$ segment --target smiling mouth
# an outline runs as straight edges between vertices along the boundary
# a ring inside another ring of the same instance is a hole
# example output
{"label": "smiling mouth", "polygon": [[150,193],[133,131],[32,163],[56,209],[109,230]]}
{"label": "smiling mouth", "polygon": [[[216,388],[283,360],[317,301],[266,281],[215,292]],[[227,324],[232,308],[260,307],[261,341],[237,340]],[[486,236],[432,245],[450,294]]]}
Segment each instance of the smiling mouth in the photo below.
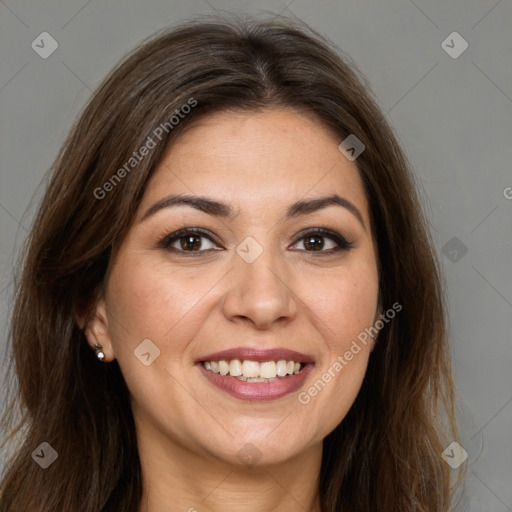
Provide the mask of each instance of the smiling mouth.
{"label": "smiling mouth", "polygon": [[292,375],[297,375],[303,370],[307,363],[281,359],[273,362],[273,360],[260,362],[248,359],[244,360],[236,359],[229,360],[223,359],[221,360],[202,361],[201,363],[208,372],[219,374],[223,376],[230,376],[241,381],[251,383],[273,382],[287,378]]}
{"label": "smiling mouth", "polygon": [[269,401],[281,398],[297,391],[304,383],[315,367],[315,359],[312,355],[303,353],[283,347],[268,348],[264,349],[260,347],[241,346],[203,355],[194,361],[201,374],[214,386],[240,400],[259,401]]}

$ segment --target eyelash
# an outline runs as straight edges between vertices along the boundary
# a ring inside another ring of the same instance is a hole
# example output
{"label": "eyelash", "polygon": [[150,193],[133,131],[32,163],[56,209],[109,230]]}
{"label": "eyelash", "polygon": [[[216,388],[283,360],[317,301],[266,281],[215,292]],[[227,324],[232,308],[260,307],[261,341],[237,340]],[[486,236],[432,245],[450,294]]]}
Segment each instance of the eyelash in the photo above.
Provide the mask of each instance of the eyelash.
{"label": "eyelash", "polygon": [[[348,251],[353,248],[354,243],[348,241],[340,234],[334,231],[324,228],[315,228],[301,234],[296,240],[293,245],[307,238],[316,236],[324,238],[329,238],[336,243],[338,247],[327,250],[312,251],[302,250],[301,251],[314,254],[320,256],[331,255],[340,251]],[[176,253],[180,253],[187,256],[197,257],[202,253],[211,251],[213,249],[191,251],[187,251],[170,247],[171,244],[180,239],[190,235],[196,235],[203,236],[219,246],[218,242],[206,231],[200,228],[184,228],[165,236],[159,242],[159,247]]]}

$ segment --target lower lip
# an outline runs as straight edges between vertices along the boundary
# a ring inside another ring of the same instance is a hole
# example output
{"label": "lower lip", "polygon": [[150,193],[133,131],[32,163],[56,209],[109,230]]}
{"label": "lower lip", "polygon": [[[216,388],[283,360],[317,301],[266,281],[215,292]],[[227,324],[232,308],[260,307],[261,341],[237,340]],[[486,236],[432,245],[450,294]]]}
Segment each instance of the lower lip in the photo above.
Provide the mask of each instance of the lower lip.
{"label": "lower lip", "polygon": [[278,381],[249,383],[230,376],[224,376],[205,369],[202,363],[196,363],[202,373],[212,384],[236,398],[252,401],[265,401],[277,399],[296,391],[302,385],[315,365],[309,362],[298,374],[293,374],[283,378],[278,378]]}

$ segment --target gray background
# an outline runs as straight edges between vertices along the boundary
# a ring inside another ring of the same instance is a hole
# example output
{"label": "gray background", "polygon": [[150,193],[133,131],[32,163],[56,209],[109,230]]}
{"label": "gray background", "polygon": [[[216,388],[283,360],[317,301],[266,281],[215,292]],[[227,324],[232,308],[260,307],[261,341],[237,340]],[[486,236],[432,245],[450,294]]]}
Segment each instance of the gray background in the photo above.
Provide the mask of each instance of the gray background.
{"label": "gray background", "polygon": [[[268,11],[298,16],[330,39],[352,57],[369,80],[415,170],[445,274],[449,298],[452,354],[456,383],[459,389],[464,448],[470,453],[465,506],[461,510],[495,512],[512,511],[512,384],[511,380],[512,258],[512,174],[509,167],[512,160],[512,66],[508,57],[512,54],[512,4],[510,0],[433,1],[409,0],[234,1],[200,0],[182,2],[174,1],[52,0],[47,2],[0,0],[0,292],[2,328],[0,354],[5,359],[6,325],[12,303],[12,271],[18,247],[26,235],[43,188],[40,184],[74,119],[103,77],[128,50],[158,29],[198,13]],[[41,32],[48,31],[60,46],[51,56],[44,60],[30,46]],[[454,60],[440,45],[455,30],[469,43],[467,50]]]}

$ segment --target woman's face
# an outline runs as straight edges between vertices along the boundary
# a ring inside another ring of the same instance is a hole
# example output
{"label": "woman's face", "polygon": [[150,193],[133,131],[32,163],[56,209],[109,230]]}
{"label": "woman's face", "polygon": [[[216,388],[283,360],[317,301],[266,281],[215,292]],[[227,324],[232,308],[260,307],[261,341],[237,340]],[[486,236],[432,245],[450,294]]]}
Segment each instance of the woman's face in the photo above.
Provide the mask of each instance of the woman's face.
{"label": "woman's face", "polygon": [[[235,464],[256,462],[272,464],[287,460],[316,447],[342,421],[359,392],[372,346],[359,343],[356,352],[353,342],[377,317],[378,279],[375,247],[370,228],[368,206],[356,166],[339,152],[338,141],[314,119],[284,108],[257,113],[214,113],[183,133],[169,149],[150,180],[134,222],[112,266],[103,300],[97,305],[95,327],[85,332],[103,345],[108,359],[117,358],[129,389],[138,435],[161,444],[163,450],[173,447],[199,456]],[[234,376],[244,376],[286,374],[264,382],[245,381]],[[174,201],[160,202],[170,196],[190,196],[197,204]],[[168,237],[182,228],[198,229],[202,232]],[[307,364],[297,375],[288,361]],[[338,202],[317,202],[339,196]],[[219,356],[214,353],[227,350],[232,352]],[[209,359],[209,371],[201,362]],[[317,233],[321,227],[330,232]]]}

